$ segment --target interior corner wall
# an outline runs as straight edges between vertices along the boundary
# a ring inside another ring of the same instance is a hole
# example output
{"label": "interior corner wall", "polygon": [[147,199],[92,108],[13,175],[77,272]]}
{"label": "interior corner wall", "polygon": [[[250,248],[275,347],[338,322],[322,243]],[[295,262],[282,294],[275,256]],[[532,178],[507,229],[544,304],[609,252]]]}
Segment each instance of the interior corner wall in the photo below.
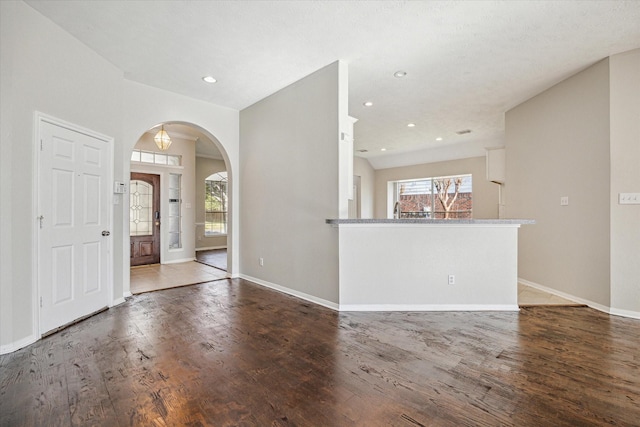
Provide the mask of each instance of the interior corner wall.
{"label": "interior corner wall", "polygon": [[640,315],[640,205],[619,205],[618,200],[619,193],[629,192],[640,193],[640,118],[640,49],[611,56],[609,60],[610,70],[610,110],[611,178],[610,204],[611,208],[611,303],[612,313],[635,314],[634,318]]}
{"label": "interior corner wall", "polygon": [[195,214],[196,228],[196,250],[208,248],[221,248],[227,246],[227,236],[205,236],[205,228],[203,224],[205,223],[205,180],[214,173],[226,171],[226,166],[223,160],[201,157],[196,157],[196,202],[195,206],[196,210]]}
{"label": "interior corner wall", "polygon": [[489,219],[498,218],[498,185],[486,180],[486,160],[484,156],[462,159],[383,169],[375,170],[375,218],[387,218],[388,182],[393,181],[465,174],[472,174],[473,196],[473,218],[478,219]]}
{"label": "interior corner wall", "polygon": [[[326,218],[338,218],[339,161],[340,101],[340,68],[346,65],[336,62],[296,82],[240,112],[241,178],[241,275],[268,285],[275,285],[295,294],[302,294],[337,304],[339,295],[338,230],[326,224]],[[260,257],[265,261],[262,267],[259,262]]]}
{"label": "interior corner wall", "polygon": [[[161,257],[161,263],[165,264],[175,262],[182,262],[195,259],[196,200],[196,190],[195,141],[184,139],[174,136],[170,138],[173,142],[165,153],[182,156],[182,166],[174,167],[164,165],[160,166],[147,163],[131,162],[131,172],[136,172],[160,175],[160,197],[161,229],[160,237]],[[169,231],[169,174],[177,174],[181,176],[181,203],[180,207],[181,219],[181,248],[170,249],[168,237]],[[158,150],[153,138],[155,136],[149,133],[144,133],[136,144],[135,148],[145,151],[157,152]]]}
{"label": "interior corner wall", "polygon": [[374,205],[375,183],[375,171],[366,158],[354,157],[354,175],[360,176],[361,180],[360,197],[360,204],[361,218],[366,219],[374,218]]}
{"label": "interior corner wall", "polygon": [[[2,131],[1,182],[1,224],[0,253],[2,260],[0,275],[0,352],[11,351],[36,339],[34,280],[34,246],[35,202],[32,196],[34,185],[36,153],[34,147],[35,111],[40,112],[114,138],[116,154],[122,143],[122,72],[55,24],[23,2],[1,1],[0,6],[1,46],[0,50]],[[121,288],[115,290],[116,297],[123,292]]]}
{"label": "interior corner wall", "polygon": [[[609,197],[610,191],[609,114],[609,60],[603,60],[506,112],[506,175],[503,198],[507,217],[534,219],[537,223],[520,228],[518,265],[520,278],[606,307],[610,305],[609,225],[610,221]],[[568,206],[560,206],[560,198],[566,196],[569,200]]]}

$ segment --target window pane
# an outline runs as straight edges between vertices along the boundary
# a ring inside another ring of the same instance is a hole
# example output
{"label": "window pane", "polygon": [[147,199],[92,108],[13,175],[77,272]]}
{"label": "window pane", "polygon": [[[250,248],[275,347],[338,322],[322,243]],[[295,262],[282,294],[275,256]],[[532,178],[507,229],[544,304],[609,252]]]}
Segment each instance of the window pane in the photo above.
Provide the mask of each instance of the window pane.
{"label": "window pane", "polygon": [[148,235],[152,235],[152,228],[151,224],[153,220],[152,216],[153,196],[153,188],[149,183],[138,180],[130,180],[130,235],[135,236]]}
{"label": "window pane", "polygon": [[132,153],[131,157],[131,161],[140,161],[140,151],[136,150],[133,150]]}
{"label": "window pane", "polygon": [[398,208],[400,218],[432,218],[439,219],[472,218],[472,175],[460,175],[459,176],[437,177],[405,181],[399,181],[395,183],[396,193],[394,211],[394,215],[398,216]]}
{"label": "window pane", "polygon": [[169,247],[172,249],[181,247],[180,234],[178,233],[169,233]]}
{"label": "window pane", "polygon": [[180,156],[172,155],[168,155],[167,157],[168,161],[168,165],[175,166],[179,166],[181,163],[181,158]]}
{"label": "window pane", "polygon": [[181,248],[181,204],[180,200],[181,198],[181,174],[169,174],[169,236],[170,242],[169,244],[170,248]]}
{"label": "window pane", "polygon": [[169,187],[173,189],[180,188],[180,179],[181,175],[177,174],[170,174],[169,177]]}
{"label": "window pane", "polygon": [[154,163],[154,154],[155,153],[142,151],[141,154],[141,162],[150,163]]}
{"label": "window pane", "polygon": [[166,154],[154,153],[155,154],[155,158],[154,160],[155,164],[162,164],[166,165],[167,163],[167,156]]}
{"label": "window pane", "polygon": [[227,234],[227,190],[226,171],[210,175],[205,182],[205,235]]}

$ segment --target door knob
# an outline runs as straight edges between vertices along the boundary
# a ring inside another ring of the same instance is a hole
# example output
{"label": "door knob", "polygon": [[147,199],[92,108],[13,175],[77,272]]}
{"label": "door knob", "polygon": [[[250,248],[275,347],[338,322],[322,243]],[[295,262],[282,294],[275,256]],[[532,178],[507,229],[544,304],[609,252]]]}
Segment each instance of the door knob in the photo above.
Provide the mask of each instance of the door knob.
{"label": "door knob", "polygon": [[105,230],[101,232],[102,236],[109,236],[110,234],[110,232],[106,230]]}

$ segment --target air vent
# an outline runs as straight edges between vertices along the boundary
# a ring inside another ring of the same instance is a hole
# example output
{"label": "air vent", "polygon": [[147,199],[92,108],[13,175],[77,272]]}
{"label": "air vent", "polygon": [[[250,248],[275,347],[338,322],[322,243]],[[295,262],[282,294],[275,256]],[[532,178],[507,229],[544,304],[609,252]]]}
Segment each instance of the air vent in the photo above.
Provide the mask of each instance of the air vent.
{"label": "air vent", "polygon": [[366,149],[358,149],[360,150],[356,150],[361,153],[365,153],[369,151]]}
{"label": "air vent", "polygon": [[469,129],[464,129],[466,130],[462,130],[455,132],[459,135],[462,135],[471,133],[472,131]]}

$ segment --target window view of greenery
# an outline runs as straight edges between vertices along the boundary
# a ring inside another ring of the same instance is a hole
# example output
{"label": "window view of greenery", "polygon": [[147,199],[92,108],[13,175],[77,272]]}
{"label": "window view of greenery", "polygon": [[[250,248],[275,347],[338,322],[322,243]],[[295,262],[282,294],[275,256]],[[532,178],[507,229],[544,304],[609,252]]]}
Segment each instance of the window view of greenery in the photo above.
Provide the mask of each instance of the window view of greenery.
{"label": "window view of greenery", "polygon": [[227,234],[227,192],[228,184],[226,172],[220,172],[211,175],[205,181],[205,236],[212,236],[216,235]]}
{"label": "window view of greenery", "polygon": [[395,190],[394,207],[394,216],[398,218],[418,218],[453,219],[472,218],[472,175],[460,175],[445,177],[434,177],[416,180],[398,181],[394,183]]}

